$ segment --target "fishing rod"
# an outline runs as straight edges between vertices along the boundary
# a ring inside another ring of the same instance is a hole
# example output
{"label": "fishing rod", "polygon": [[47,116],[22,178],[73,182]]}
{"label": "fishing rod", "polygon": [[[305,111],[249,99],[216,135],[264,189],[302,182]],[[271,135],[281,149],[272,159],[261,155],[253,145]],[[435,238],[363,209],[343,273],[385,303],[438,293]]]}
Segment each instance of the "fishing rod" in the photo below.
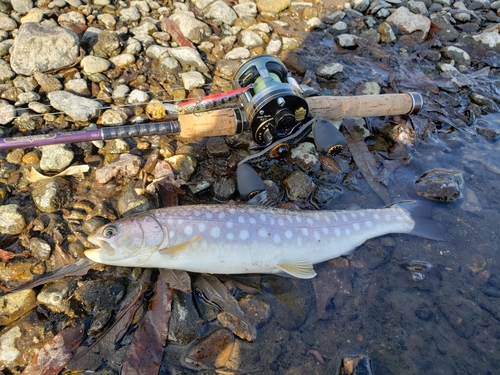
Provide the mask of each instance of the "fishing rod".
{"label": "fishing rod", "polygon": [[[222,136],[240,134],[249,123],[255,145],[254,149],[264,149],[272,157],[280,157],[308,135],[307,128],[314,130],[314,138],[320,150],[330,153],[338,149],[342,137],[336,128],[324,121],[312,121],[316,118],[323,118],[327,120],[340,120],[345,118],[413,114],[418,112],[422,105],[422,96],[418,93],[411,93],[353,96],[320,96],[304,98],[300,86],[290,75],[286,67],[274,57],[269,55],[259,55],[242,64],[235,74],[235,89],[225,93],[214,94],[195,99],[191,99],[177,105],[178,116],[176,120],[109,127],[77,131],[5,138],[0,138],[0,150],[99,140],[105,140],[135,136],[177,134],[184,138]],[[238,97],[244,109],[234,108],[216,109],[221,105],[227,103]],[[321,124],[314,127],[312,123]]]}

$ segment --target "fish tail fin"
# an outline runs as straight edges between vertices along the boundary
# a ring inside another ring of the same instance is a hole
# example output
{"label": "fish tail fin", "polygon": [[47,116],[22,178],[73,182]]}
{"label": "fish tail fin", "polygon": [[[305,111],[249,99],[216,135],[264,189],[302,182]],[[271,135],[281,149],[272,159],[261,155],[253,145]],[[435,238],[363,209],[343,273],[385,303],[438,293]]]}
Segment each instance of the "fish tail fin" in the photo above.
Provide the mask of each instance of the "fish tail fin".
{"label": "fish tail fin", "polygon": [[399,202],[393,205],[401,208],[408,212],[415,224],[413,229],[408,234],[438,241],[443,241],[447,233],[447,229],[442,223],[437,221],[432,218],[432,212],[434,205],[431,203],[420,201],[405,201],[403,202]]}

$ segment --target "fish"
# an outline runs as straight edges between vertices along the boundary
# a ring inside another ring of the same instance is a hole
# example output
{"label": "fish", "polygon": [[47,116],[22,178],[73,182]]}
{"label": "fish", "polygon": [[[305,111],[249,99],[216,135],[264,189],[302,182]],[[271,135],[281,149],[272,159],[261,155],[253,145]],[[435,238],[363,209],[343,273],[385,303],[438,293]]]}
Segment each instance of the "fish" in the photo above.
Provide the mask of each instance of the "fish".
{"label": "fish", "polygon": [[306,279],[316,276],[313,265],[348,254],[369,239],[392,233],[410,234],[440,240],[441,236],[439,226],[431,219],[424,220],[412,214],[405,204],[396,204],[385,208],[342,211],[317,211],[293,210],[244,204],[236,205],[209,204],[160,208],[121,219],[102,226],[88,237],[88,241],[97,247],[85,251],[86,257],[95,262],[115,266],[173,269],[199,273],[224,274],[276,274]]}

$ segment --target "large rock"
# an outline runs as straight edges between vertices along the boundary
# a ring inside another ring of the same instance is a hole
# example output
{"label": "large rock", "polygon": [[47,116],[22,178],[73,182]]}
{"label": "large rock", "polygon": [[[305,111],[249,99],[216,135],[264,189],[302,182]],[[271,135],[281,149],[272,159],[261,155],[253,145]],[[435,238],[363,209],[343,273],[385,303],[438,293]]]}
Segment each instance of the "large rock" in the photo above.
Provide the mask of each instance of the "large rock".
{"label": "large rock", "polygon": [[405,33],[409,34],[419,30],[423,32],[423,35],[420,41],[424,41],[430,29],[431,23],[430,19],[422,15],[413,13],[407,8],[402,6],[398,8],[395,12],[386,19],[386,23],[393,24]]}
{"label": "large rock", "polygon": [[175,13],[169,17],[179,28],[183,35],[194,43],[198,44],[202,42],[205,37],[209,37],[212,33],[210,27],[205,23],[186,13]]}
{"label": "large rock", "polygon": [[10,63],[12,68],[17,74],[32,75],[37,71],[42,72],[48,71],[65,67],[74,63],[79,55],[79,43],[78,36],[71,31],[61,27],[31,23],[25,23],[20,28],[12,48]]}
{"label": "large rock", "polygon": [[76,121],[89,121],[92,117],[96,117],[99,111],[103,106],[97,101],[81,97],[70,93],[66,91],[53,91],[47,95],[50,101],[51,106],[58,110],[63,112],[72,117]]}

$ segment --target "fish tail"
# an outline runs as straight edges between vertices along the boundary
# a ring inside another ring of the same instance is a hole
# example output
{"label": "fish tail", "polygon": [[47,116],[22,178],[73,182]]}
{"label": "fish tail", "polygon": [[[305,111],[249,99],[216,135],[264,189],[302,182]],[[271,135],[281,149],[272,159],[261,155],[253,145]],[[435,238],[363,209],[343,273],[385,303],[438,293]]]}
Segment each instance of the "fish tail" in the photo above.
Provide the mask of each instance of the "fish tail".
{"label": "fish tail", "polygon": [[446,228],[442,223],[437,221],[432,218],[432,204],[430,203],[419,201],[406,201],[397,203],[394,205],[406,211],[414,222],[414,227],[408,234],[438,241],[443,241],[447,232]]}

